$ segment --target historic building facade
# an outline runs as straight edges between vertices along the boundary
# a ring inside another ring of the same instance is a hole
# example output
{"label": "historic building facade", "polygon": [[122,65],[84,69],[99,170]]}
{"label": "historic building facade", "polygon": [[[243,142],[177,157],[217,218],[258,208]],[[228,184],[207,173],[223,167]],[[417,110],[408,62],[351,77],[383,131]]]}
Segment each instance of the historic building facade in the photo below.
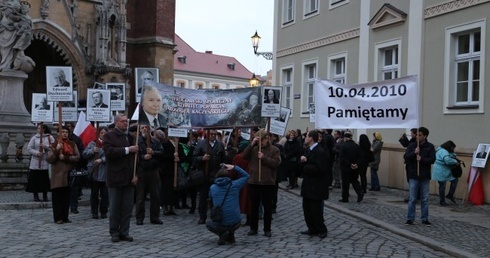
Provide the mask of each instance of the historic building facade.
{"label": "historic building facade", "polygon": [[[468,170],[472,155],[478,144],[490,142],[489,120],[490,116],[490,107],[487,102],[490,98],[489,82],[490,36],[486,29],[490,24],[489,16],[490,0],[437,0],[415,1],[395,0],[391,1],[371,0],[335,0],[321,1],[275,0],[273,83],[284,86],[284,91],[289,97],[283,99],[283,105],[294,110],[288,125],[289,129],[315,128],[309,121],[309,105],[312,100],[322,96],[313,96],[313,86],[315,78],[330,79],[341,83],[352,84],[379,81],[411,75],[418,75],[420,92],[420,98],[412,100],[419,103],[420,125],[430,129],[429,140],[437,146],[448,140],[456,142],[458,154],[465,160]],[[397,141],[404,129],[379,129],[383,135],[384,147],[380,171],[382,185],[400,188],[407,188],[403,163],[403,149]],[[490,199],[490,169],[488,164],[483,173],[486,198]],[[374,130],[357,130],[353,128],[337,128],[333,129],[352,129],[358,135],[364,133],[371,137]],[[461,198],[466,186],[466,180],[459,180],[458,193]],[[437,190],[435,182],[432,190]],[[466,177],[467,170],[461,179]]]}

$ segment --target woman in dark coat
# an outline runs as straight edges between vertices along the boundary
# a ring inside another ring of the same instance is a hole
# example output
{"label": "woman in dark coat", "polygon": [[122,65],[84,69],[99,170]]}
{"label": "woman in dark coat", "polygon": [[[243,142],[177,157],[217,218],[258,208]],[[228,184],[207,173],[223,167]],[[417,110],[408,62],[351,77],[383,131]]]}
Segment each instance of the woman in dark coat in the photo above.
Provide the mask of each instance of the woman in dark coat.
{"label": "woman in dark coat", "polygon": [[365,193],[366,193],[367,187],[367,169],[369,165],[370,162],[374,161],[374,157],[371,151],[371,144],[369,139],[367,135],[363,134],[361,134],[359,138],[359,145],[361,149],[360,159],[359,160],[358,165],[358,169],[360,177],[361,185],[361,190]]}
{"label": "woman in dark coat", "polygon": [[293,189],[298,186],[297,181],[300,173],[299,158],[303,150],[301,142],[298,138],[297,132],[295,130],[291,130],[287,136],[287,140],[284,146],[285,154],[285,159],[287,163],[286,165],[287,167],[286,173],[289,179],[289,185],[286,187],[289,189]]}

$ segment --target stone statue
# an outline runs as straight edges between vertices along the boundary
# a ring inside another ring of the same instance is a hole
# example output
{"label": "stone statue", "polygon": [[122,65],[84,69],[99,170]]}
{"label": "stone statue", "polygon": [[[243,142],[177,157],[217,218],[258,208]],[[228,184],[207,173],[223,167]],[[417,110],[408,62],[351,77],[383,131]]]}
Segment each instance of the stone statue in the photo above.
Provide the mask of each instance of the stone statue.
{"label": "stone statue", "polygon": [[30,9],[30,5],[27,1],[11,0],[1,0],[0,5],[0,71],[7,71],[16,70],[28,73],[34,69],[35,63],[32,59],[24,54],[24,50],[30,45],[32,38],[32,22],[31,18],[28,14]]}

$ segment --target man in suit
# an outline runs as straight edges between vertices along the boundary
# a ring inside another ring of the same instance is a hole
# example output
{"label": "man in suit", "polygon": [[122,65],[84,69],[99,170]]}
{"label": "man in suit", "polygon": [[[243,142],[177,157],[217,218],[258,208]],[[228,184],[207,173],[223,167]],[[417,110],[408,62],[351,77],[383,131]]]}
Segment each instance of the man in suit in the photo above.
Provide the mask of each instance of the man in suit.
{"label": "man in suit", "polygon": [[103,94],[99,91],[97,91],[92,93],[92,97],[94,105],[93,104],[92,108],[108,108],[108,105],[104,103],[103,102]]}
{"label": "man in suit", "polygon": [[107,173],[107,185],[109,194],[110,212],[110,233],[112,242],[126,241],[133,242],[133,237],[129,236],[130,220],[133,206],[134,194],[134,186],[137,182],[137,178],[133,173],[131,163],[134,158],[132,154],[138,153],[138,145],[130,145],[133,140],[128,134],[127,127],[128,119],[126,115],[122,114],[117,114],[114,120],[115,126],[114,130],[105,134],[103,140],[103,148],[106,155]]}
{"label": "man in suit", "polygon": [[481,145],[480,148],[479,152],[477,153],[476,158],[478,158],[485,159],[487,155],[486,148],[486,146],[485,145]]}
{"label": "man in suit", "polygon": [[301,187],[301,195],[303,198],[303,209],[305,221],[308,228],[309,229],[300,233],[310,235],[317,235],[322,239],[327,236],[327,229],[324,223],[323,212],[323,201],[329,198],[329,185],[332,180],[332,160],[327,150],[326,150],[318,143],[319,139],[319,135],[318,131],[309,131],[305,140],[305,144],[308,146],[304,153],[300,158],[300,161],[303,165],[302,173],[303,177],[303,181]]}
{"label": "man in suit", "polygon": [[340,164],[342,187],[342,199],[338,200],[341,202],[348,202],[350,183],[354,189],[357,194],[357,202],[362,201],[364,195],[361,189],[360,184],[358,180],[359,177],[358,164],[360,157],[361,149],[359,145],[352,140],[352,133],[348,131],[344,133],[344,141],[340,148],[339,159],[340,157]]}
{"label": "man in suit", "polygon": [[141,104],[142,108],[140,108],[139,117],[139,125],[148,125],[154,129],[154,130],[161,127],[167,127],[167,123],[165,118],[160,112],[162,108],[162,98],[160,93],[156,87],[152,86],[146,86],[141,97]]}
{"label": "man in suit", "polygon": [[207,139],[203,139],[198,142],[193,155],[194,166],[197,166],[201,170],[205,172],[206,178],[205,183],[197,188],[198,193],[199,191],[199,202],[198,209],[200,217],[198,224],[205,224],[207,216],[207,201],[210,187],[213,183],[217,172],[220,168],[220,164],[225,162],[225,151],[224,144],[216,139],[217,130],[210,130],[208,134]]}
{"label": "man in suit", "polygon": [[54,80],[55,78],[56,85],[53,86],[55,87],[70,87],[70,83],[66,80],[66,76],[63,70],[61,69],[56,69],[53,74]]}

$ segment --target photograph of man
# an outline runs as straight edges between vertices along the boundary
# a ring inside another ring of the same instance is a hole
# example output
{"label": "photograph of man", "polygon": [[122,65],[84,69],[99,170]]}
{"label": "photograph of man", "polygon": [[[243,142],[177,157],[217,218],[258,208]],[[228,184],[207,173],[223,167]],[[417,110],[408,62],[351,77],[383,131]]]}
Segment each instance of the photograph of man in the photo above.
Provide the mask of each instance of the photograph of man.
{"label": "photograph of man", "polygon": [[148,125],[156,129],[160,127],[167,127],[166,119],[160,112],[162,108],[162,97],[158,89],[153,86],[146,86],[141,97],[141,104],[142,108],[140,108],[139,117],[139,121],[140,125]]}
{"label": "photograph of man", "polygon": [[58,68],[54,70],[52,75],[56,84],[52,87],[70,87],[70,82],[68,81],[67,80],[65,73],[62,68]]}
{"label": "photograph of man", "polygon": [[50,106],[47,101],[46,97],[42,97],[41,99],[40,97],[40,101],[39,103],[35,105],[35,109],[38,110],[50,110]]}
{"label": "photograph of man", "polygon": [[266,92],[265,96],[264,103],[275,104],[279,104],[279,92],[278,89],[276,94],[276,90],[271,89],[267,89]]}
{"label": "photograph of man", "polygon": [[260,119],[261,111],[261,106],[259,103],[259,97],[257,94],[253,93],[249,98],[248,109],[250,110],[251,114],[251,119],[254,121],[258,121],[255,119]]}
{"label": "photograph of man", "polygon": [[476,158],[485,159],[486,159],[487,155],[487,151],[486,150],[487,146],[482,144],[481,146],[480,144],[479,151],[477,153]]}
{"label": "photograph of man", "polygon": [[104,98],[103,93],[99,91],[96,91],[92,93],[92,99],[93,103],[92,108],[108,108],[108,105],[103,102]]}
{"label": "photograph of man", "polygon": [[112,86],[115,88],[111,89],[111,100],[123,100],[124,98],[122,87],[123,86],[119,86],[115,85],[117,86]]}
{"label": "photograph of man", "polygon": [[137,82],[137,93],[141,94],[143,91],[143,87],[153,85],[154,83],[158,83],[158,78],[156,81],[155,79],[158,75],[158,71],[156,68],[152,70],[146,69],[142,69],[144,70],[137,69],[137,75],[139,79]]}

